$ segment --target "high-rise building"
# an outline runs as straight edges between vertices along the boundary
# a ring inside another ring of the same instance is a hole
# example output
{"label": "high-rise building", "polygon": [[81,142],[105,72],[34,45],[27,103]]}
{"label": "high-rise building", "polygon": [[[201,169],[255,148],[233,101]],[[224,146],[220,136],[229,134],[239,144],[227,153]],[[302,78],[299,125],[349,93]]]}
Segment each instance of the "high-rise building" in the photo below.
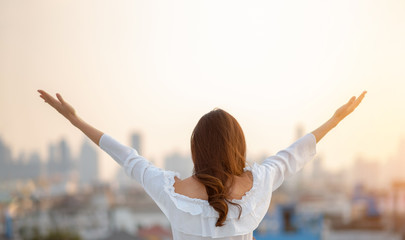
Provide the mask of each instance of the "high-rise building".
{"label": "high-rise building", "polygon": [[26,171],[25,177],[27,178],[31,178],[35,179],[39,177],[41,173],[41,162],[39,154],[37,152],[33,152],[29,157],[28,159],[28,163],[24,164],[24,169],[25,167]]}
{"label": "high-rise building", "polygon": [[73,159],[72,160],[70,149],[65,139],[62,139],[59,144],[59,148],[60,166],[59,168],[60,172],[66,174],[64,175],[68,175],[71,171],[74,166]]}
{"label": "high-rise building", "polygon": [[55,175],[57,172],[57,161],[56,148],[54,144],[49,144],[48,149],[48,155],[46,171],[46,176],[50,177],[51,176]]}
{"label": "high-rise building", "polygon": [[50,144],[48,150],[49,156],[48,154],[47,172],[48,176],[53,176],[57,175],[66,177],[70,174],[74,167],[74,163],[71,154],[69,146],[64,138],[58,143],[60,144],[56,145]]}
{"label": "high-rise building", "polygon": [[89,184],[97,182],[99,178],[99,166],[98,155],[96,149],[93,147],[91,142],[87,139],[86,138],[82,145],[80,153],[78,160],[78,166],[80,181],[81,184]]}
{"label": "high-rise building", "polygon": [[165,162],[164,160],[165,165],[165,169],[168,170],[174,171],[179,173],[181,178],[186,178],[192,175],[193,165],[193,163],[191,157],[182,155],[180,153],[176,152],[172,154],[165,157]]}
{"label": "high-rise building", "polygon": [[11,151],[9,147],[5,145],[5,144],[1,138],[0,139],[0,179],[3,180],[4,180],[10,177],[11,173],[12,161]]}

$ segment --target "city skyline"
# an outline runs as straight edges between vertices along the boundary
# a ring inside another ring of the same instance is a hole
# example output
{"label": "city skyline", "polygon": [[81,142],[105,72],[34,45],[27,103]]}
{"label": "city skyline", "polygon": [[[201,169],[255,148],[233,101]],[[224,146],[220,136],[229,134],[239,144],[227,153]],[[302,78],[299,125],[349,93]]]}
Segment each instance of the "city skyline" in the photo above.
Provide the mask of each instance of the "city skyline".
{"label": "city skyline", "polygon": [[[61,177],[67,181],[77,181],[78,184],[85,185],[93,184],[97,182],[113,182],[117,180],[119,184],[132,185],[136,183],[128,177],[120,166],[110,157],[87,138],[82,140],[80,150],[77,154],[72,151],[70,142],[63,138],[55,142],[48,143],[48,151],[45,157],[41,157],[36,151],[32,152],[20,152],[14,155],[10,147],[4,139],[0,138],[0,163],[2,167],[0,170],[0,180],[7,182],[10,180],[25,180],[45,178]],[[349,181],[371,187],[383,188],[391,184],[393,180],[405,180],[401,170],[405,167],[405,141],[400,141],[396,153],[386,157],[382,162],[370,157],[360,155],[351,160],[352,164],[348,166],[337,169],[331,169],[325,166],[328,160],[323,153],[318,152],[317,157],[304,168],[302,172],[293,177],[286,185],[299,185],[298,183],[302,177],[315,180],[317,176],[323,178],[325,173],[330,173],[337,174],[345,172]],[[193,163],[190,155],[174,150],[165,155],[161,164],[157,164],[151,159],[152,163],[163,169],[174,171],[179,173],[182,179],[188,177],[192,174]],[[129,133],[130,144],[126,144],[142,153],[143,137],[137,132]],[[253,159],[247,159],[248,164],[255,162],[260,162],[270,155],[261,155],[256,154],[257,158]],[[103,166],[100,163],[103,155],[107,156],[108,161],[114,163],[112,168]],[[303,133],[303,128],[299,125],[296,129],[295,139],[299,138]],[[107,177],[100,174],[104,171],[109,171],[111,176]]]}

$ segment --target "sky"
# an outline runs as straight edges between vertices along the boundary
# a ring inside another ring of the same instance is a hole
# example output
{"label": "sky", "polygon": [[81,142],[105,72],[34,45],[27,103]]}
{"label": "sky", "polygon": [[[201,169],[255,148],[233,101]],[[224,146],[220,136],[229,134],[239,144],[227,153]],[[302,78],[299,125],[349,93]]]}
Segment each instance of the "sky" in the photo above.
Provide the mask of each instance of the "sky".
{"label": "sky", "polygon": [[[303,126],[306,132],[312,131],[332,116],[335,110],[355,95],[367,90],[367,95],[357,110],[329,133],[317,146],[318,155],[324,159],[326,167],[333,169],[350,166],[358,156],[383,163],[397,154],[400,140],[405,138],[405,38],[405,2],[401,0],[371,1],[342,0],[338,1],[311,0],[307,1],[211,1],[95,0],[91,1],[69,0],[0,0],[0,138],[10,146],[15,156],[22,152],[39,151],[42,158],[46,159],[48,144],[66,138],[76,156],[85,136],[38,97],[37,89],[42,89],[54,94],[58,92],[73,105],[81,118],[120,141],[129,145],[130,133],[135,132],[142,134],[142,153],[161,167],[164,156],[175,151],[188,155],[190,135],[199,118],[215,107],[223,108],[238,120],[245,132],[249,158],[258,160],[261,156],[274,154],[294,141],[297,126]],[[104,179],[111,179],[118,165],[100,150],[101,174]]]}

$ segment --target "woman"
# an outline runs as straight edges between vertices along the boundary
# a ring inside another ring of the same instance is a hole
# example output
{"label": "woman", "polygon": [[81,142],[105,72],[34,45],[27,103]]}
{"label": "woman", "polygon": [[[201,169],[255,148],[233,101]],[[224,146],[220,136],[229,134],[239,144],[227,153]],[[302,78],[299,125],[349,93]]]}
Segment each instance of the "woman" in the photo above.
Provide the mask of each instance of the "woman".
{"label": "woman", "polygon": [[43,90],[38,90],[42,98],[104,150],[118,163],[125,168],[127,174],[139,182],[168,218],[171,224],[174,240],[216,239],[249,240],[253,239],[253,233],[267,212],[273,191],[279,187],[286,177],[297,172],[316,155],[316,143],[359,105],[367,92],[362,93],[358,98],[354,97],[336,111],[332,118],[315,130],[299,139],[287,148],[264,160],[263,163],[246,166],[246,147],[243,132],[236,119],[226,112],[220,109],[215,109],[202,117],[197,124],[191,136],[191,149],[194,166],[194,171],[192,176],[186,179],[180,179],[177,173],[157,168],[131,148],[123,145],[79,118],[75,112],[74,108],[65,101],[59,93],[56,99]]}

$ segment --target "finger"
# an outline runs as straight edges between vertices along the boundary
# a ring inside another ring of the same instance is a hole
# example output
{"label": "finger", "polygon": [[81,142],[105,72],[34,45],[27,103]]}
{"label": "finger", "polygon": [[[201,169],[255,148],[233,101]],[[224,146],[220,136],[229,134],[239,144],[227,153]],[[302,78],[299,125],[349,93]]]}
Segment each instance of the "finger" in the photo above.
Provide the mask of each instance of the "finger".
{"label": "finger", "polygon": [[42,90],[37,90],[43,95],[41,95],[44,100],[52,106],[56,108],[58,105],[59,103],[60,105],[59,101],[46,92]]}
{"label": "finger", "polygon": [[58,93],[56,95],[59,101],[63,104],[65,104],[65,102],[61,95]]}
{"label": "finger", "polygon": [[354,95],[353,98],[352,96],[346,104],[347,107],[350,107],[354,102],[356,98]]}
{"label": "finger", "polygon": [[351,112],[355,110],[353,109],[356,109],[363,99],[365,95],[368,92],[364,91],[356,100],[350,107],[349,110]]}
{"label": "finger", "polygon": [[39,93],[47,98],[51,97],[51,95],[46,92],[47,91],[41,90],[37,90]]}
{"label": "finger", "polygon": [[47,93],[47,92],[42,90],[38,90],[39,93],[42,93],[40,94],[46,98],[51,98],[51,95]]}
{"label": "finger", "polygon": [[356,108],[357,107],[363,99],[364,98],[366,93],[368,92],[366,91],[364,91],[357,99],[355,103]]}
{"label": "finger", "polygon": [[40,95],[41,99],[42,98],[46,103],[47,101],[43,95]]}
{"label": "finger", "polygon": [[45,95],[44,95],[50,102],[54,103],[58,102],[58,100],[54,98],[54,97],[49,94],[45,92]]}

